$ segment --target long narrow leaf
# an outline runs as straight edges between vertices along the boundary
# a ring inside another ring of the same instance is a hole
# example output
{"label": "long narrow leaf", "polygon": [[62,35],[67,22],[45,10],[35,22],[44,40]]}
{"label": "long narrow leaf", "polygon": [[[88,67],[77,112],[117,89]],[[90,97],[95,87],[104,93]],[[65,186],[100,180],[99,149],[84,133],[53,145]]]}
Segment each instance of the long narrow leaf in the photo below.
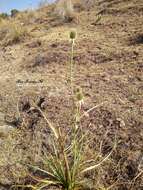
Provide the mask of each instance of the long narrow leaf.
{"label": "long narrow leaf", "polygon": [[35,170],[41,171],[42,172],[52,177],[55,177],[52,173],[42,169],[36,166],[35,166],[28,164],[26,164]]}
{"label": "long narrow leaf", "polygon": [[[84,169],[80,172],[81,174],[86,172],[89,171],[90,171],[98,167],[110,157],[116,147],[116,140],[114,146],[113,148],[109,154],[101,161],[99,163],[92,166],[88,167]],[[116,139],[116,137],[114,138]]]}

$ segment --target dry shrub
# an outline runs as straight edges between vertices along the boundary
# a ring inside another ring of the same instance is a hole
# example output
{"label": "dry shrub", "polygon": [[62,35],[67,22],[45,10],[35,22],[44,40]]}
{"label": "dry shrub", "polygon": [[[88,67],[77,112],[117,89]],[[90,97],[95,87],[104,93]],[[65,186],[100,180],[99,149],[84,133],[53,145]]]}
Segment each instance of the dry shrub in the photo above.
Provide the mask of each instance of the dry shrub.
{"label": "dry shrub", "polygon": [[8,21],[4,21],[0,23],[0,39],[2,43],[2,45],[10,45],[18,43],[21,41],[25,40],[24,39],[28,34],[28,30],[20,23],[14,22],[16,21],[9,20]]}
{"label": "dry shrub", "polygon": [[65,21],[67,22],[71,22],[72,21],[74,17],[74,13],[73,4],[71,0],[59,0],[56,5],[56,10],[55,10],[57,15]]}
{"label": "dry shrub", "polygon": [[21,23],[23,23],[23,25],[26,25],[24,26],[34,24],[39,16],[37,12],[34,10],[28,9],[30,10],[23,11],[25,12],[20,12],[17,16],[17,20]]}
{"label": "dry shrub", "polygon": [[0,41],[2,41],[5,37],[7,33],[7,29],[8,25],[7,27],[7,22],[3,20],[1,20],[0,25]]}
{"label": "dry shrub", "polygon": [[74,7],[74,9],[78,12],[80,12],[85,10],[89,10],[93,8],[97,2],[98,1],[92,0],[72,0]]}

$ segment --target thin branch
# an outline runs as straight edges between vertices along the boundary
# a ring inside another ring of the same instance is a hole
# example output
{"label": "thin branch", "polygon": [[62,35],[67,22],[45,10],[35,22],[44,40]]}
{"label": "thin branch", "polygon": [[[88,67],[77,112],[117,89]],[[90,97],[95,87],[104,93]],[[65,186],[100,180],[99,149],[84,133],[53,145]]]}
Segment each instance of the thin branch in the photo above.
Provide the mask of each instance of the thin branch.
{"label": "thin branch", "polygon": [[[100,162],[99,163],[92,166],[88,167],[80,172],[80,173],[84,173],[88,171],[92,170],[98,167],[110,157],[116,147],[116,141],[115,139],[115,143],[113,148],[109,154]],[[116,137],[115,138],[116,140]]]}
{"label": "thin branch", "polygon": [[106,103],[107,101],[103,102],[102,103],[95,106],[91,108],[87,111],[82,114],[80,118],[80,120],[85,116],[87,116],[90,112],[99,107]]}
{"label": "thin branch", "polygon": [[58,131],[56,129],[53,125],[52,123],[51,125],[51,123],[47,118],[46,116],[41,109],[36,106],[36,107],[40,112],[45,120],[49,126],[50,128],[53,132],[56,138],[58,139],[59,137]]}

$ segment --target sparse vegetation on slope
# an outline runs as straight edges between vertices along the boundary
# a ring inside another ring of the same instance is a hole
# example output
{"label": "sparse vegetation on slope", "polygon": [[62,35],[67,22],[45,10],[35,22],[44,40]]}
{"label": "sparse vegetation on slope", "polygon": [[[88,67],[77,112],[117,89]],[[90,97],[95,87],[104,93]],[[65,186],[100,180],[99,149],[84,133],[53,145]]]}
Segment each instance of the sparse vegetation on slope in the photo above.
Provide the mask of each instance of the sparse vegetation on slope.
{"label": "sparse vegetation on slope", "polygon": [[1,40],[1,44],[6,45],[4,46],[11,45],[18,43],[22,41],[27,37],[28,37],[29,34],[27,28],[25,28],[22,24],[22,23],[11,21],[13,20],[3,20],[0,24],[0,34],[1,34],[0,38]]}
{"label": "sparse vegetation on slope", "polygon": [[[42,181],[46,179],[52,181],[58,179],[62,179],[62,183],[67,184],[78,182],[84,179],[85,182],[81,189],[105,190],[142,190],[143,184],[142,139],[142,128],[143,124],[142,111],[142,80],[143,82],[142,69],[143,50],[142,35],[143,18],[142,11],[142,0],[136,0],[88,1],[94,4],[91,6],[86,6],[87,1],[79,0],[72,0],[73,4],[74,16],[78,17],[78,22],[73,21],[67,22],[55,13],[56,4],[43,6],[36,10],[20,12],[14,17],[3,18],[0,27],[0,69],[1,73],[0,78],[0,177],[0,188],[7,190],[12,187],[17,190],[19,185],[22,185],[19,189],[28,185],[30,190],[34,187],[40,188],[45,184],[44,190],[57,188],[48,185],[48,181]],[[58,131],[64,140],[65,152],[67,154],[70,174],[76,176],[76,180],[69,180],[64,162],[64,158],[59,143],[54,136],[46,120],[47,118]],[[20,42],[5,43],[12,39],[9,29],[14,28],[9,25],[13,23],[27,30],[29,35],[20,36]],[[71,40],[68,39],[69,33],[75,27],[78,34],[72,55],[71,64],[69,63]],[[73,157],[80,158],[81,163],[91,158],[94,163],[88,162],[86,167],[80,167],[73,173],[71,169],[73,165],[76,166]],[[81,175],[80,171],[95,164],[101,163],[111,152],[113,153],[95,170],[87,171]],[[76,127],[79,131],[75,141],[73,141],[72,125],[77,123]],[[86,152],[76,149],[80,143],[79,139],[86,133],[82,147]],[[112,152],[114,141],[115,136],[117,136],[117,146],[115,151]],[[52,172],[56,177],[47,176],[46,172]],[[79,121],[80,115],[85,113],[84,117]],[[70,83],[73,83],[75,88],[71,88]],[[71,92],[73,92],[75,99],[72,98]],[[66,186],[60,183],[61,188]],[[76,105],[72,105],[76,99]],[[81,155],[81,157],[75,156],[76,154]],[[53,167],[51,168],[49,161]],[[90,109],[97,106],[95,109]]]}
{"label": "sparse vegetation on slope", "polygon": [[55,10],[56,12],[59,16],[60,17],[66,22],[71,22],[73,20],[74,16],[74,10],[73,5],[71,0],[68,1],[64,0],[59,0],[56,5],[56,9]]}

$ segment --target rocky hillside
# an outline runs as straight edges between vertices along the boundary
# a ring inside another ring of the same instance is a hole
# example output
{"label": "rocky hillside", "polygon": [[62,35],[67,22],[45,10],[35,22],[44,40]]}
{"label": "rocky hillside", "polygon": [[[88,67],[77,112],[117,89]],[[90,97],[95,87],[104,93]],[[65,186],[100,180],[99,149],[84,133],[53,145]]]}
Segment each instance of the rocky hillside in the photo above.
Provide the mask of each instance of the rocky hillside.
{"label": "rocky hillside", "polygon": [[[41,116],[36,113],[35,114],[26,111],[35,104],[42,108],[52,122],[66,130],[66,126],[69,125],[71,113],[68,111],[70,107],[69,92],[67,85],[68,68],[70,49],[69,32],[75,28],[77,32],[77,37],[75,43],[75,52],[74,56],[75,66],[75,84],[83,89],[85,99],[84,110],[88,110],[91,106],[100,105],[94,110],[89,115],[82,123],[83,128],[90,131],[95,137],[92,147],[98,151],[101,140],[105,141],[102,152],[103,155],[109,152],[115,135],[117,136],[117,147],[108,164],[98,172],[99,180],[92,188],[97,190],[109,187],[113,190],[143,190],[143,81],[143,0],[98,0],[91,5],[86,6],[79,1],[74,1],[74,19],[69,22],[65,22],[59,18],[53,12],[55,5],[50,5],[46,7],[42,7],[38,10],[18,13],[17,17],[2,21],[0,24],[0,89],[0,125],[1,143],[7,142],[7,132],[3,135],[4,126],[12,128],[17,131],[26,126],[27,133],[37,130],[38,126],[43,124],[41,120]],[[0,182],[3,186],[15,183],[17,177],[13,175],[11,167],[8,170],[9,162],[3,158],[3,154],[0,155],[0,169],[1,173]],[[12,154],[7,155],[7,148],[1,150],[14,165],[13,156],[19,150],[24,148],[13,149],[10,144]],[[85,177],[92,179],[93,174]],[[18,39],[14,31],[18,31]],[[22,125],[24,120],[27,125]],[[18,139],[18,136],[10,139]]]}

